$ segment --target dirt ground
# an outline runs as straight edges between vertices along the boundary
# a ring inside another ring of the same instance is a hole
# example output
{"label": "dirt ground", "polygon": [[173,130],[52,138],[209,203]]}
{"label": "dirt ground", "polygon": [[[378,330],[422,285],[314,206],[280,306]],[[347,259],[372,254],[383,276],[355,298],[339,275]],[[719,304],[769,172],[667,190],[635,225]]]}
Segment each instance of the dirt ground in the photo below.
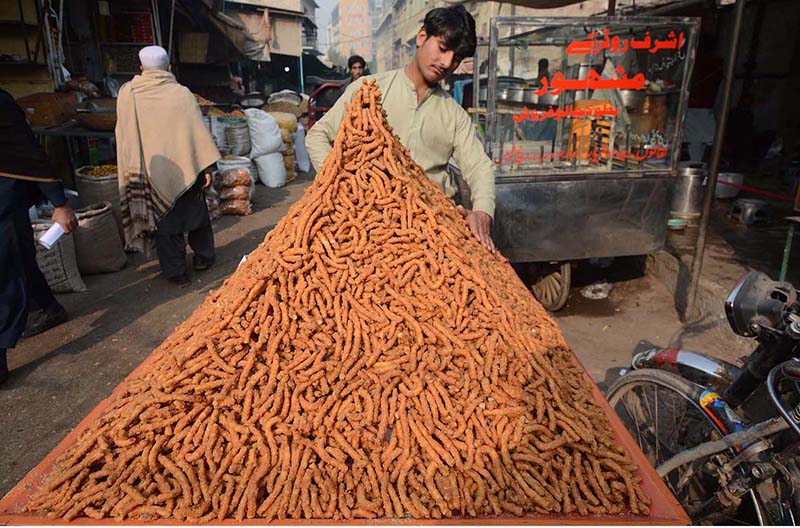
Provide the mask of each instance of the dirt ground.
{"label": "dirt ground", "polygon": [[[214,223],[218,262],[211,270],[193,275],[191,286],[182,289],[161,278],[156,260],[147,261],[141,256],[129,256],[128,267],[117,273],[84,277],[89,291],[58,296],[72,318],[65,324],[21,343],[8,353],[12,377],[0,387],[0,428],[4,436],[0,446],[0,495],[4,495],[33,467],[100,401],[199,305],[210,289],[217,288],[235,269],[242,257],[254,248],[300,196],[311,178],[302,176],[282,189],[269,189],[259,186],[254,201],[254,214],[247,217],[223,217]],[[641,339],[660,345],[680,345],[726,357],[726,346],[706,332],[708,325],[727,324],[723,321],[705,322],[706,327],[684,329],[678,319],[671,294],[660,281],[644,273],[643,259],[617,259],[607,269],[586,264],[576,268],[570,300],[556,318],[573,349],[601,387],[606,386],[628,362]],[[614,285],[607,300],[588,300],[580,294],[580,287],[605,279]]]}

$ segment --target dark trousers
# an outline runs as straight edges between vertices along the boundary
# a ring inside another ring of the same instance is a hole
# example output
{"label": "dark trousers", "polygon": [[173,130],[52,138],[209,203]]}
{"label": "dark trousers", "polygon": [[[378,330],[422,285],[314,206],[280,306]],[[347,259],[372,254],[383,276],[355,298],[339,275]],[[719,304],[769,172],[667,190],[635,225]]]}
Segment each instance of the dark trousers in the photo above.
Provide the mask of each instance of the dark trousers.
{"label": "dark trousers", "polygon": [[36,262],[36,251],[33,232],[28,215],[28,211],[30,191],[27,187],[35,184],[23,181],[0,177],[0,349],[13,348],[24,330],[29,310],[50,308],[58,304]]}
{"label": "dark trousers", "polygon": [[[160,266],[164,275],[169,278],[174,278],[186,273],[186,242],[183,234],[169,234],[158,231],[155,238],[157,254]],[[213,233],[211,224],[206,225],[188,233],[188,243],[195,255],[195,259],[201,259],[207,262],[213,262],[215,255]]]}
{"label": "dark trousers", "polygon": [[174,278],[186,273],[186,254],[184,233],[188,233],[188,242],[194,252],[196,259],[202,259],[208,262],[213,262],[215,254],[213,233],[203,189],[204,179],[199,179],[177,199],[172,209],[158,222],[155,239],[158,258],[163,274],[169,278]]}

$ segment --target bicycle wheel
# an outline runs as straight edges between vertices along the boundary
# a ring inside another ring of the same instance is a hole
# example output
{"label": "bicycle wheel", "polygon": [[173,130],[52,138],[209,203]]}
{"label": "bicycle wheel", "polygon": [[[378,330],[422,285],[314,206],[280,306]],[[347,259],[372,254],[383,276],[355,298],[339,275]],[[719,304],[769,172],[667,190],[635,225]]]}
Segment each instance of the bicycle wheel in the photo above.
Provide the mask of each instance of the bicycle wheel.
{"label": "bicycle wheel", "polygon": [[[643,369],[630,372],[615,382],[608,391],[607,399],[652,465],[657,467],[677,454],[705,442],[718,439],[722,436],[722,432],[690,395],[698,387],[685,379],[668,372],[651,369]],[[698,507],[714,496],[720,486],[718,469],[737,454],[732,449],[680,467],[664,476],[663,480],[690,516],[694,524],[761,524],[760,509],[753,493],[744,497],[738,509],[716,512],[712,518],[693,516]]]}

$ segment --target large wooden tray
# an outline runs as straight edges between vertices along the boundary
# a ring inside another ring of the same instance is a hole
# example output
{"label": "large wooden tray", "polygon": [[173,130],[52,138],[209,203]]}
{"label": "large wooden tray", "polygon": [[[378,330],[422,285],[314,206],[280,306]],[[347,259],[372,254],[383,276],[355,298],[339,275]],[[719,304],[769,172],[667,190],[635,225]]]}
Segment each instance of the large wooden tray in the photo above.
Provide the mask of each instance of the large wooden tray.
{"label": "large wooden tray", "polygon": [[[590,384],[595,401],[605,412],[616,437],[638,466],[642,489],[652,500],[649,515],[598,515],[582,516],[575,514],[531,515],[523,517],[503,516],[447,519],[420,521],[412,519],[384,519],[343,521],[319,520],[294,520],[274,521],[273,524],[296,525],[334,524],[345,525],[395,525],[412,524],[435,525],[672,525],[690,525],[690,520],[680,505],[659,477],[579,360],[573,355],[573,361],[581,370],[586,381]],[[39,489],[58,457],[77,441],[80,435],[97,418],[101,416],[114,398],[124,387],[128,379],[135,377],[155,359],[152,353],[115,388],[110,396],[101,402],[36,466],[0,501],[0,525],[62,525],[66,524],[83,525],[179,525],[183,523],[177,521],[163,520],[150,521],[134,520],[118,522],[113,519],[95,520],[83,517],[68,523],[58,519],[53,520],[41,515],[22,512],[24,507],[32,495]],[[253,519],[243,521],[227,520],[221,524],[230,525],[265,525],[263,520]]]}

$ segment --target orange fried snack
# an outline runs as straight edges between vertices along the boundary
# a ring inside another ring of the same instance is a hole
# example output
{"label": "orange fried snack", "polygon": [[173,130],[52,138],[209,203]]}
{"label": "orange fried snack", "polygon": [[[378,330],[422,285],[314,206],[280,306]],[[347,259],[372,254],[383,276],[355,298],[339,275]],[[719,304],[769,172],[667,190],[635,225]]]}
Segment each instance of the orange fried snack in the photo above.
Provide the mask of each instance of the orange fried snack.
{"label": "orange fried snack", "polygon": [[315,182],[229,279],[157,348],[147,369],[129,380],[104,415],[93,423],[59,461],[28,508],[66,521],[78,517],[205,522],[238,519],[450,518],[487,515],[647,513],[649,500],[640,490],[633,465],[616,440],[555,323],[512,274],[510,267],[479,245],[455,207],[414,162],[387,125],[376,84],[364,83],[353,99],[332,150]]}

